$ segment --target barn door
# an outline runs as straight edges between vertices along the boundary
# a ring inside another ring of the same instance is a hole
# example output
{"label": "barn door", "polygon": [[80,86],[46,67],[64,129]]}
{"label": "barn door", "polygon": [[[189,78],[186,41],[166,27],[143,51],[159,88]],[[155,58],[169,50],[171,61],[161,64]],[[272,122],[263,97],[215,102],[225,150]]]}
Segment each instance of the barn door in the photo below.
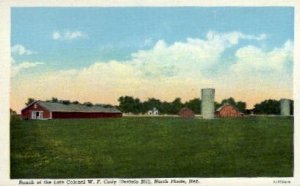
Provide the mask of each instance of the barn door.
{"label": "barn door", "polygon": [[31,115],[31,119],[37,119],[36,116],[36,111],[32,111]]}
{"label": "barn door", "polygon": [[39,115],[37,119],[43,119],[43,111],[39,111]]}
{"label": "barn door", "polygon": [[32,111],[31,119],[43,119],[43,111]]}

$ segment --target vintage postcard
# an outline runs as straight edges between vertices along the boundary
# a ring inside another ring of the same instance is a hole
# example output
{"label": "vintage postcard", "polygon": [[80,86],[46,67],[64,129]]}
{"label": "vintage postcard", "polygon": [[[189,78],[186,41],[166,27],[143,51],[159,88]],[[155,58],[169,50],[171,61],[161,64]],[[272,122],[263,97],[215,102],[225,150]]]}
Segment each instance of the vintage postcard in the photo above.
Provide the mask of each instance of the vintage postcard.
{"label": "vintage postcard", "polygon": [[297,17],[296,5],[293,1],[275,5],[226,3],[222,5],[180,2],[176,3],[144,4],[117,2],[105,3],[97,2],[85,4],[81,1],[69,1],[59,4],[50,1],[45,6],[37,2],[7,3],[4,13],[7,18],[8,45],[3,55],[9,56],[9,61],[4,61],[7,84],[4,91],[4,109],[8,120],[4,121],[7,152],[3,161],[7,163],[5,183],[13,185],[239,185],[296,185],[300,183],[297,177],[297,110],[297,77],[295,21]]}

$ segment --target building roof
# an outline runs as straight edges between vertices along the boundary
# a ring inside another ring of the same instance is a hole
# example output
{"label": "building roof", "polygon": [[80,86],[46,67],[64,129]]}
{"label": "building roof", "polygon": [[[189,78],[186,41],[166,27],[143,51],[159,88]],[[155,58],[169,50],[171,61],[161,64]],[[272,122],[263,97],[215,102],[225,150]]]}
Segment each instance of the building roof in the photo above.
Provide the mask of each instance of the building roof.
{"label": "building roof", "polygon": [[186,111],[190,111],[194,113],[193,110],[187,107],[184,107],[180,109],[179,114]]}
{"label": "building roof", "polygon": [[240,112],[236,107],[230,104],[226,103],[225,104],[221,106],[216,110],[217,112],[221,111],[224,107],[229,106],[233,107],[235,109]]}
{"label": "building roof", "polygon": [[66,104],[55,102],[37,101],[35,101],[35,102],[26,107],[25,109],[32,105],[32,104],[37,103],[42,107],[50,111],[51,112],[89,112],[93,113],[97,112],[106,113],[120,113],[122,112],[113,107],[106,107],[101,105],[97,105],[89,106],[82,104],[75,104],[69,103],[71,104]]}

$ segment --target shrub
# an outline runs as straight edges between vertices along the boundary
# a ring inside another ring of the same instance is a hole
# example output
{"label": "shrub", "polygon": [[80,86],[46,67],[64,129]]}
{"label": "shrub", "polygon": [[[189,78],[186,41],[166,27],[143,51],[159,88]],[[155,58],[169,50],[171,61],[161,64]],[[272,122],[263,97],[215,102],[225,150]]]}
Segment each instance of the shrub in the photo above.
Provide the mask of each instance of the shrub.
{"label": "shrub", "polygon": [[86,102],[83,104],[90,107],[94,105],[90,102]]}
{"label": "shrub", "polygon": [[15,114],[10,114],[10,124],[12,125],[16,125],[21,123],[21,119],[19,115]]}

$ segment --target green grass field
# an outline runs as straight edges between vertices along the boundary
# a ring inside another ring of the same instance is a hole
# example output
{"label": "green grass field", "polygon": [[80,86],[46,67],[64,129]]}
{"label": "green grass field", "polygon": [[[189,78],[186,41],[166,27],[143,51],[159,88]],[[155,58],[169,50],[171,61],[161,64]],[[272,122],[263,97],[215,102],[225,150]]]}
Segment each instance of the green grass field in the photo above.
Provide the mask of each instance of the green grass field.
{"label": "green grass field", "polygon": [[293,118],[272,117],[251,117],[231,119],[219,119],[209,120],[153,117],[155,118],[131,118],[70,120],[22,121],[18,124],[11,124],[11,178],[75,178],[116,177],[120,178],[127,177],[133,178],[146,177],[288,177],[293,176]]}

